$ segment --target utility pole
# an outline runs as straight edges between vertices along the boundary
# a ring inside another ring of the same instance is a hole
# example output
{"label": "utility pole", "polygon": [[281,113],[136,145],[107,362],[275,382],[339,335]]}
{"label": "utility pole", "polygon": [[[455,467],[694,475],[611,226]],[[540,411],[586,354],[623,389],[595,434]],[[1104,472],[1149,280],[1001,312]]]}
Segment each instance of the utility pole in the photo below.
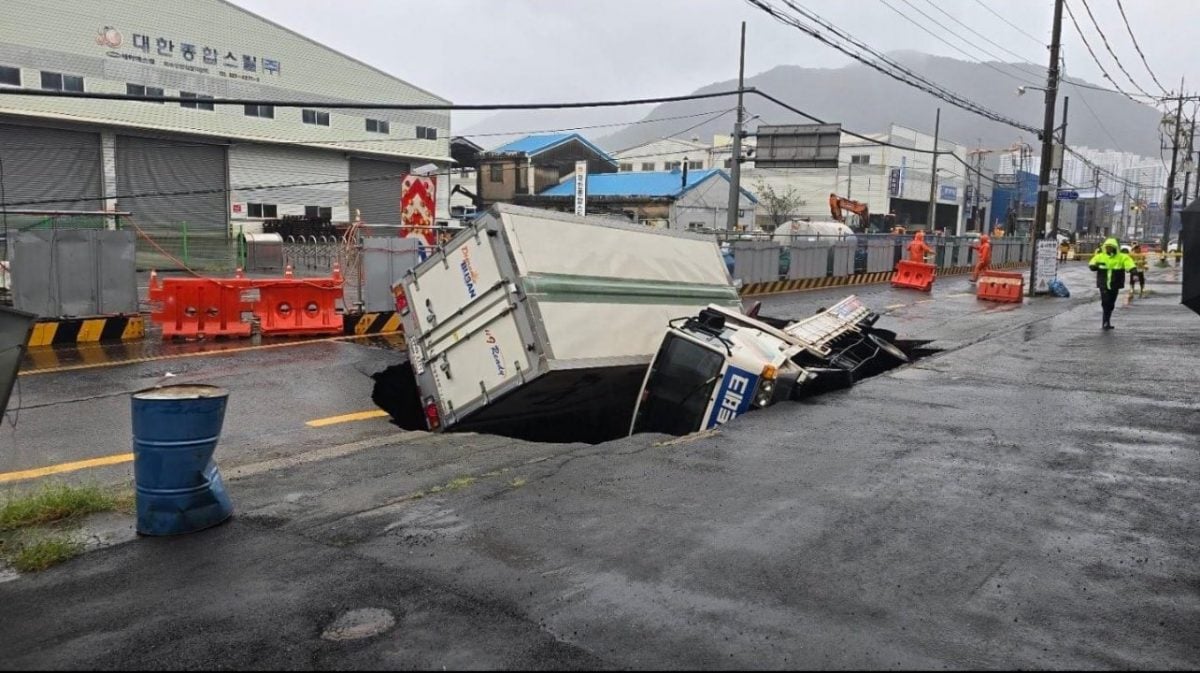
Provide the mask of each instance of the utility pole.
{"label": "utility pole", "polygon": [[936,220],[937,176],[938,151],[940,128],[940,106],[936,112],[930,184],[929,209],[928,221],[929,225],[929,233],[933,234]]}
{"label": "utility pole", "polygon": [[1063,110],[1063,123],[1061,127],[1060,144],[1060,163],[1057,176],[1057,183],[1053,222],[1053,228],[1057,235],[1059,228],[1061,204],[1058,199],[1057,191],[1061,191],[1063,182],[1063,176],[1066,158],[1065,154],[1067,119],[1069,104],[1069,96],[1065,96]]}
{"label": "utility pole", "polygon": [[1128,189],[1128,182],[1124,182],[1123,185],[1122,231],[1121,238],[1129,238],[1129,211],[1130,207]]}
{"label": "utility pole", "polygon": [[[1042,135],[1042,153],[1039,174],[1039,184],[1034,218],[1030,236],[1031,245],[1036,246],[1036,242],[1040,237],[1037,232],[1038,228],[1045,230],[1048,203],[1049,175],[1053,152],[1053,136],[1059,74],[1059,55],[1061,42],[1062,18],[1064,0],[1055,0],[1054,13],[1045,99],[1045,108]],[[1029,297],[1035,296],[1037,284],[1036,280],[1037,256],[1035,249],[1031,255]]]}
{"label": "utility pole", "polygon": [[732,231],[736,229],[738,224],[738,214],[740,202],[740,168],[744,118],[743,96],[744,82],[745,47],[746,23],[742,21],[741,31],[736,119],[732,143],[732,159],[730,171],[730,186],[727,217],[727,230]]}
{"label": "utility pole", "polygon": [[852,182],[853,164],[853,158],[848,165],[848,181],[846,195],[846,199],[852,199]]}
{"label": "utility pole", "polygon": [[[1100,170],[1098,166],[1094,168],[1094,184],[1092,204],[1092,215],[1091,222],[1095,224],[1100,225],[1098,213],[1100,202],[1099,192],[1100,176]],[[1103,226],[1095,226],[1103,234]],[[1089,230],[1091,229],[1091,225],[1089,225]]]}
{"label": "utility pole", "polygon": [[[1181,77],[1181,86],[1172,134],[1172,154],[1165,199],[1165,214],[1164,229],[1161,250],[1166,251],[1170,242],[1171,224],[1171,218],[1173,207],[1177,162],[1182,124],[1182,110],[1184,98],[1183,91],[1183,80]],[[1160,265],[1166,266],[1165,257],[1160,260]]]}
{"label": "utility pole", "polygon": [[[1185,178],[1181,208],[1185,209],[1188,204],[1188,198],[1189,186],[1191,175],[1195,167],[1193,160],[1195,135],[1196,111],[1194,108],[1189,130],[1189,136],[1187,152],[1185,156],[1184,164],[1185,168]],[[1200,184],[1200,175],[1196,179]]]}

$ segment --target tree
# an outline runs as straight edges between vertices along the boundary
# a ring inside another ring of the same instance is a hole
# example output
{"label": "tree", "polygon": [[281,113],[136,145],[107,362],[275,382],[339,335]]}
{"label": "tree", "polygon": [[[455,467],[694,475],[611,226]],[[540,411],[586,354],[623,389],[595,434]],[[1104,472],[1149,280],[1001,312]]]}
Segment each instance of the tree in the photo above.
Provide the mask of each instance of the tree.
{"label": "tree", "polygon": [[788,187],[786,191],[778,192],[771,186],[759,180],[757,184],[757,192],[760,202],[767,212],[770,221],[770,225],[764,225],[764,229],[770,227],[768,233],[772,233],[780,226],[793,218],[795,211],[800,207],[806,205],[806,201],[799,195],[794,187]]}

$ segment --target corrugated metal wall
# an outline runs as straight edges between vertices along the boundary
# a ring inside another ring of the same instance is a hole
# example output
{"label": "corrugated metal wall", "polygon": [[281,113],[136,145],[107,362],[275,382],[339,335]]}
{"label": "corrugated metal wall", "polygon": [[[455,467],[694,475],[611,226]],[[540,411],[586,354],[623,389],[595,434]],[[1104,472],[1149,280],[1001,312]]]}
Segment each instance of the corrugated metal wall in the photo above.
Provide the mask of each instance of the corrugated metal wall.
{"label": "corrugated metal wall", "polygon": [[40,128],[3,124],[0,128],[0,160],[3,164],[3,182],[5,202],[13,209],[30,210],[97,210],[102,208],[102,166],[99,134],[49,128]]}
{"label": "corrugated metal wall", "polygon": [[176,227],[186,222],[189,232],[226,232],[228,227],[226,184],[226,146],[190,141],[119,135],[116,143],[118,195],[118,209],[131,212],[135,222],[142,227]]}
{"label": "corrugated metal wall", "polygon": [[[349,219],[347,210],[349,166],[343,153],[293,147],[246,144],[236,144],[229,148],[229,176],[232,203],[264,203],[277,205],[279,216],[304,215],[304,206],[331,207],[335,222]],[[285,185],[306,183],[332,183],[270,189],[238,189],[250,185]]]}
{"label": "corrugated metal wall", "polygon": [[350,217],[354,218],[356,210],[360,211],[363,222],[375,224],[400,224],[400,204],[402,175],[411,169],[408,163],[393,162],[353,157],[349,161],[349,199]]}

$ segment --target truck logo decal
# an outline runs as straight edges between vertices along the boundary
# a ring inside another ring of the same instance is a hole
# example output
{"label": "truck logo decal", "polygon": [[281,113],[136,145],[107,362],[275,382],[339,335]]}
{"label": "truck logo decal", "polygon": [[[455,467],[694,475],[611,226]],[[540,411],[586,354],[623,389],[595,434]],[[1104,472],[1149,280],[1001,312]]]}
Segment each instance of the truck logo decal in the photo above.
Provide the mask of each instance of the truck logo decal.
{"label": "truck logo decal", "polygon": [[749,406],[757,377],[749,372],[729,365],[726,371],[716,397],[709,421],[705,428],[710,429],[727,422],[746,412]]}
{"label": "truck logo decal", "polygon": [[464,282],[470,299],[474,299],[477,295],[477,290],[476,285],[479,280],[479,274],[474,268],[471,260],[468,248],[464,246],[461,250],[463,258],[460,264],[460,268],[462,272]]}
{"label": "truck logo decal", "polygon": [[485,342],[490,345],[490,351],[499,376],[503,378],[506,374],[506,369],[504,365],[501,350],[496,338],[489,329],[484,329]]}

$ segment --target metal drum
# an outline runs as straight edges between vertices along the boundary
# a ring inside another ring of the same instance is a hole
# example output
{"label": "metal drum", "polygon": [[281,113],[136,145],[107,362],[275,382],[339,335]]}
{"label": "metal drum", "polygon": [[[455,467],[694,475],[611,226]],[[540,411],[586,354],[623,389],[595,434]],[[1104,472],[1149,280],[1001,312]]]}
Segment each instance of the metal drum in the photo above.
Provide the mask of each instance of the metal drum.
{"label": "metal drum", "polygon": [[137,532],[144,535],[172,535],[198,531],[218,524],[232,516],[232,505],[213,458],[225,415],[228,393],[220,387],[203,385],[178,385],[143,390],[132,395],[134,471],[136,488]]}

